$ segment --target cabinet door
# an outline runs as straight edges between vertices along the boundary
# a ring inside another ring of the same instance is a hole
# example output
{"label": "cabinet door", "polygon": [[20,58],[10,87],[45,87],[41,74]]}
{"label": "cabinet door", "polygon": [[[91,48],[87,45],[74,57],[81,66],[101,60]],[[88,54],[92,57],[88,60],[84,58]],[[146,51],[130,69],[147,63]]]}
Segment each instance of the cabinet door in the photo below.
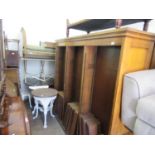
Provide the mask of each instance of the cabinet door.
{"label": "cabinet door", "polygon": [[7,66],[10,67],[18,67],[18,52],[14,51],[7,51]]}

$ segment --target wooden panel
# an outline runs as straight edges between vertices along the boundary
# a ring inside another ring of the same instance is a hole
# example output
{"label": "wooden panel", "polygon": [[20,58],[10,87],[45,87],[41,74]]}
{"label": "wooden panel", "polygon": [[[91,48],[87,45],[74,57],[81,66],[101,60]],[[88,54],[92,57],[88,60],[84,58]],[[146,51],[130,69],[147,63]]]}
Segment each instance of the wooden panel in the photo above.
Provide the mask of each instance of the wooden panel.
{"label": "wooden panel", "polygon": [[71,102],[72,101],[73,85],[74,84],[73,81],[73,77],[74,75],[72,74],[76,74],[74,72],[74,68],[75,54],[74,47],[66,47],[66,56],[65,71],[65,75],[64,90],[64,97],[65,103]]}
{"label": "wooden panel", "polygon": [[75,50],[75,56],[74,67],[73,71],[74,69],[73,80],[73,89],[72,100],[78,102],[80,101],[80,93],[81,89],[82,75],[83,58],[83,52],[84,48],[82,47],[76,47]]}
{"label": "wooden panel", "polygon": [[155,69],[155,46],[154,48],[152,58],[150,66],[151,69]]}
{"label": "wooden panel", "polygon": [[80,112],[82,113],[86,113],[90,111],[91,102],[92,90],[93,79],[95,70],[96,54],[97,54],[97,47],[91,46],[86,46],[84,49],[84,62],[83,67],[82,84],[81,90],[80,107]]}
{"label": "wooden panel", "polygon": [[55,75],[55,88],[60,91],[63,91],[64,89],[64,78],[65,62],[65,49],[66,51],[65,47],[58,47],[56,50],[56,60]]}
{"label": "wooden panel", "polygon": [[117,46],[122,44],[124,40],[123,41],[124,37],[129,37],[133,39],[145,40],[149,41],[153,41],[155,40],[155,36],[153,33],[149,33],[142,31],[136,30],[138,29],[126,28],[119,28],[121,29],[113,30],[109,30],[100,32],[92,33],[88,35],[79,36],[77,37],[73,37],[66,39],[58,40],[58,46],[110,46],[112,45]]}
{"label": "wooden panel", "polygon": [[128,60],[126,68],[127,66],[126,70],[127,68],[128,72],[132,72],[133,70],[133,68],[131,67],[134,63],[134,71],[139,70],[141,70],[145,68],[146,64],[143,62],[146,62],[148,58],[148,52],[147,54],[148,49],[142,48],[130,48],[130,51],[128,55],[128,58],[131,58],[129,59]]}
{"label": "wooden panel", "polygon": [[113,110],[111,123],[111,127],[109,131],[109,134],[124,134],[128,132],[130,131],[122,124],[121,119],[121,106],[122,92],[123,82],[123,78],[126,73],[133,72],[141,70],[148,69],[150,66],[151,59],[153,50],[154,42],[136,39],[126,38],[125,40],[124,38],[124,43],[122,47],[121,52],[119,68],[116,85]]}
{"label": "wooden panel", "polygon": [[117,74],[119,60],[120,52],[120,47],[99,47],[97,52],[96,69],[94,81],[94,85],[92,101],[92,112],[96,117],[96,118],[100,120],[101,124],[101,128],[103,133],[106,134],[108,134],[109,124],[111,117],[112,107],[114,94],[116,78]]}
{"label": "wooden panel", "polygon": [[69,41],[59,43],[59,46],[112,46],[110,45],[120,46],[122,42],[122,37],[118,37],[112,38],[111,37],[107,38],[95,39],[95,38],[91,40],[85,40]]}

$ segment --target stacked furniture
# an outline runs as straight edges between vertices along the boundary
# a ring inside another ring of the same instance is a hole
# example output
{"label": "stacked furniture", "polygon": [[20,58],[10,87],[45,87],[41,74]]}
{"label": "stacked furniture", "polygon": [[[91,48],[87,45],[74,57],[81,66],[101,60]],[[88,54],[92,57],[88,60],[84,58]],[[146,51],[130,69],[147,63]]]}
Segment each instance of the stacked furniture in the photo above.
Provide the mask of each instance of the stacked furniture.
{"label": "stacked furniture", "polygon": [[119,27],[123,26],[136,23],[143,22],[144,22],[143,30],[146,31],[148,30],[149,22],[152,20],[150,19],[85,19],[74,23],[70,23],[68,19],[67,22],[67,29],[66,36],[69,37],[70,33],[70,29],[72,29],[84,31],[88,33],[88,34],[93,31],[100,30],[104,29],[116,27],[114,28],[121,28]]}
{"label": "stacked furniture", "polygon": [[47,49],[46,42],[44,46],[40,46],[28,45],[27,43],[27,39],[26,32],[23,27],[21,30],[21,43],[23,46],[23,51],[21,52],[21,56],[25,57],[26,58],[36,58],[40,59],[38,58],[43,59],[41,58],[50,59],[54,59],[55,57],[55,45],[53,44],[52,48],[51,45],[49,49],[49,46]]}
{"label": "stacked furniture", "polygon": [[[40,46],[28,45],[27,42],[26,32],[23,27],[21,30],[20,48],[20,60],[23,61],[24,69],[24,75],[25,83],[27,83],[27,80],[31,80],[35,79],[44,83],[51,83],[51,78],[53,82],[53,74],[51,75],[48,74],[47,76],[45,73],[45,64],[50,62],[51,63],[55,62],[55,45],[54,43],[50,43],[46,42],[41,44],[43,46]],[[39,61],[41,66],[40,72],[39,74],[41,75],[37,75],[28,73],[28,63],[32,61],[37,62]]]}
{"label": "stacked furniture", "polygon": [[[150,67],[154,44],[155,38],[154,34],[129,28],[121,28],[119,29],[109,30],[102,32],[94,33],[82,36],[59,40],[57,42],[56,67],[56,75],[55,88],[64,95],[59,95],[61,101],[55,103],[61,107],[61,114],[57,114],[61,121],[64,122],[64,118],[68,117],[68,115],[72,116],[76,116],[76,110],[72,109],[70,103],[71,103],[78,107],[78,119],[75,121],[77,122],[71,121],[70,127],[73,123],[77,123],[74,127],[74,133],[78,133],[80,126],[80,122],[89,122],[87,123],[83,123],[91,126],[87,127],[87,134],[88,132],[88,128],[91,129],[92,125],[96,128],[96,134],[106,134],[129,134],[130,132],[123,124],[121,120],[121,102],[122,92],[123,78],[126,73],[147,69]],[[80,117],[84,114],[88,114],[91,119],[85,119],[88,117]],[[64,125],[65,130],[69,130]],[[95,119],[95,125],[93,124]],[[84,133],[82,130],[80,133]]]}
{"label": "stacked furniture", "polygon": [[[55,44],[53,43],[48,42],[40,43],[40,46],[28,45],[27,43],[27,39],[26,32],[23,27],[21,30],[20,41],[20,62],[19,69],[20,89],[20,94],[23,100],[25,100],[27,97],[29,100],[30,106],[32,109],[31,102],[31,93],[29,87],[43,87],[41,86],[53,87],[54,83],[54,69],[52,69],[51,69],[50,73],[46,71],[47,66],[52,65],[53,67],[54,68],[55,62]],[[30,69],[34,68],[33,69],[33,70]]]}

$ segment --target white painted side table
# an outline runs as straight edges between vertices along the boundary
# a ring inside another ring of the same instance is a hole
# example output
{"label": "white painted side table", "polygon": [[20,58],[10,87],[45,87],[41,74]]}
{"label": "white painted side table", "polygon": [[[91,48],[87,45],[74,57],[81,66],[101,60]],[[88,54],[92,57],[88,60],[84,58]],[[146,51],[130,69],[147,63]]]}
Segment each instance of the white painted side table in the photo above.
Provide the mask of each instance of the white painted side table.
{"label": "white painted side table", "polygon": [[[38,116],[38,112],[39,110],[44,113],[44,128],[47,128],[47,115],[50,110],[51,117],[55,117],[54,116],[52,112],[53,108],[53,104],[57,96],[57,92],[58,94],[57,90],[53,89],[49,89],[49,88],[47,89],[39,89],[32,91],[32,95],[33,95],[35,101],[35,105],[34,109],[32,113],[34,114],[32,115],[35,115],[33,119],[36,119]],[[39,104],[42,105],[43,108],[41,108],[40,109]]]}

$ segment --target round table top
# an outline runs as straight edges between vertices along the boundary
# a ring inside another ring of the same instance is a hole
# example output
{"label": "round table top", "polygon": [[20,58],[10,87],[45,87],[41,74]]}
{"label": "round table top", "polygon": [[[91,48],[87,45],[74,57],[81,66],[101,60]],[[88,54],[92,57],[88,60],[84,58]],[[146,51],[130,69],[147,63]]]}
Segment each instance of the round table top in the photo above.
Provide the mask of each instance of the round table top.
{"label": "round table top", "polygon": [[46,88],[42,88],[44,89],[40,89],[34,90],[32,91],[32,95],[36,97],[46,98],[47,97],[52,97],[57,96],[58,92],[56,89]]}

